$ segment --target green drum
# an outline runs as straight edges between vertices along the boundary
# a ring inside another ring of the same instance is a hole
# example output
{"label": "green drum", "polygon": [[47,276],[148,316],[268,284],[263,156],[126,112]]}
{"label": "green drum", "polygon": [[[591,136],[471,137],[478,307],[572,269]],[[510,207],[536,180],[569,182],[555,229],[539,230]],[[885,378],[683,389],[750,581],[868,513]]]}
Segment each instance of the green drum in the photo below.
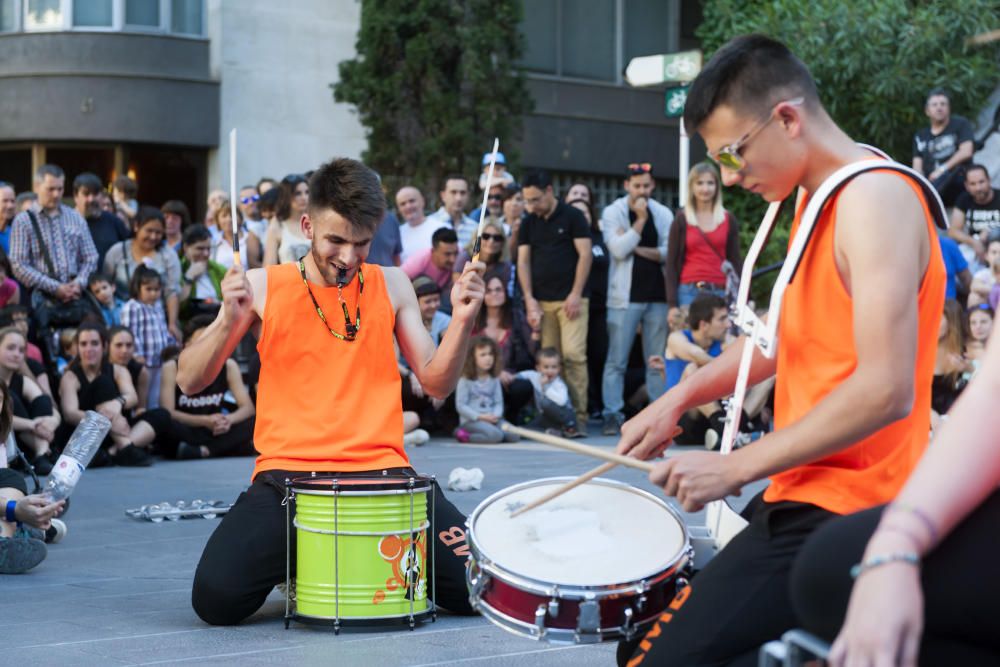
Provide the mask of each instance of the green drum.
{"label": "green drum", "polygon": [[431,489],[430,479],[418,477],[316,477],[292,479],[291,486],[296,508],[295,520],[297,553],[296,568],[296,616],[312,619],[339,621],[390,619],[409,619],[412,628],[415,617],[432,611],[433,603],[428,604],[428,499]]}

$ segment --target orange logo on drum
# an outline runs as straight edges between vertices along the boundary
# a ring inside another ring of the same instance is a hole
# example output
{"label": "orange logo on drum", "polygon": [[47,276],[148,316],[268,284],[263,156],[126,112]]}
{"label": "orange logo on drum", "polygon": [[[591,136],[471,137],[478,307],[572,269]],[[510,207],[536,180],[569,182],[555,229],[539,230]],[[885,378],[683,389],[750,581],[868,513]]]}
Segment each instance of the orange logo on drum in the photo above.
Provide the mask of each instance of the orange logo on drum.
{"label": "orange logo on drum", "polygon": [[426,580],[421,576],[426,556],[426,546],[423,532],[415,533],[415,537],[404,539],[397,535],[384,536],[379,542],[378,549],[381,558],[392,565],[393,575],[386,580],[386,590],[377,590],[374,596],[372,604],[379,604],[386,599],[386,591],[394,591],[401,587],[405,589],[404,599],[421,599],[426,596]]}

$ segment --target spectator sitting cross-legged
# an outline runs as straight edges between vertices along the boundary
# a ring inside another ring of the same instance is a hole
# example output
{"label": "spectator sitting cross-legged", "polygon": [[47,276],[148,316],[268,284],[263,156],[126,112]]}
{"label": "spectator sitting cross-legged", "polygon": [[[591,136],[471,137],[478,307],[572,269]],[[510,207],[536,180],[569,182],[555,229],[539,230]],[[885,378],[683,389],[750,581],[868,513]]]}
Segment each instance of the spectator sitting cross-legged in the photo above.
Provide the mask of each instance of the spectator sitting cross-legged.
{"label": "spectator sitting cross-legged", "polygon": [[[451,405],[451,399],[439,399],[427,395],[416,374],[411,370],[404,356],[397,350],[398,366],[402,381],[402,403],[404,411],[416,414],[418,418],[418,425],[425,431],[451,433],[457,420]],[[433,279],[425,275],[421,275],[412,280],[412,284],[423,324],[435,345],[439,344],[451,320],[450,316],[440,311],[441,290]],[[404,412],[404,426],[408,425]]]}
{"label": "spectator sitting cross-legged", "polygon": [[470,343],[462,373],[455,390],[455,405],[461,421],[454,434],[458,441],[464,443],[489,443],[512,442],[519,440],[518,436],[502,430],[504,410],[503,393],[499,377],[501,365],[498,346],[492,338],[477,335]]}
{"label": "spectator sitting cross-legged", "polygon": [[140,264],[136,269],[132,279],[130,291],[131,297],[122,310],[122,325],[128,327],[134,335],[136,348],[150,374],[150,392],[146,407],[151,408],[159,407],[160,375],[162,365],[161,354],[166,347],[178,343],[168,327],[162,301],[163,282],[159,272]]}
{"label": "spectator sitting cross-legged", "polygon": [[571,402],[568,388],[561,376],[561,360],[558,350],[550,347],[539,350],[536,356],[536,369],[519,371],[517,377],[530,381],[533,387],[536,411],[536,418],[528,425],[534,428],[542,429],[551,434],[572,437],[576,435],[576,413]]}
{"label": "spectator sitting cross-legged", "polygon": [[[173,439],[177,441],[176,459],[189,459],[228,456],[251,456],[256,454],[253,445],[253,434],[255,409],[237,363],[234,359],[229,358],[214,381],[195,395],[186,395],[176,383],[177,359],[165,361],[161,378],[161,405],[169,412],[172,419]],[[215,319],[209,315],[200,315],[191,319],[185,328],[185,346],[194,342]]]}
{"label": "spectator sitting cross-legged", "polygon": [[170,332],[176,339],[181,337],[178,317],[181,267],[178,255],[165,243],[165,221],[162,213],[156,208],[145,206],[140,208],[134,227],[135,238],[118,243],[107,252],[103,272],[114,278],[117,295],[124,300],[130,297],[130,286],[139,266],[154,270],[161,275],[166,315]]}
{"label": "spectator sitting cross-legged", "polygon": [[26,341],[19,328],[7,327],[0,330],[0,380],[8,387],[11,404],[14,416],[12,424],[17,442],[27,454],[38,474],[47,475],[51,470],[55,459],[52,446],[60,421],[60,415],[54,408],[51,397],[45,394],[32,378],[22,373]]}
{"label": "spectator sitting cross-legged", "polygon": [[949,95],[943,88],[933,88],[926,97],[925,112],[930,121],[930,125],[921,129],[914,134],[912,167],[927,177],[938,191],[945,206],[951,207],[961,192],[965,166],[974,156],[974,136],[972,126],[966,118],[951,114]]}
{"label": "spectator sitting cross-legged", "polygon": [[973,376],[978,370],[990,336],[994,321],[995,311],[987,304],[981,304],[967,310],[967,333],[965,345],[965,356],[974,369]]}
{"label": "spectator sitting cross-legged", "polygon": [[132,418],[137,417],[146,411],[148,400],[150,384],[150,375],[144,364],[135,357],[135,340],[131,330],[126,327],[118,325],[109,328],[107,333],[108,345],[107,357],[111,363],[126,368],[131,379],[137,395],[137,403],[135,407],[126,410],[126,418]]}

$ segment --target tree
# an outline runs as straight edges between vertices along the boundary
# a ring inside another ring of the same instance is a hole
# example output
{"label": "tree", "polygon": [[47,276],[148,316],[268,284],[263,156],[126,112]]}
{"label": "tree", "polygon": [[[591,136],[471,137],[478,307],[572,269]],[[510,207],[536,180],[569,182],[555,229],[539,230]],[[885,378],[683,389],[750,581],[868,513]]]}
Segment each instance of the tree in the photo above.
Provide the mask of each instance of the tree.
{"label": "tree", "polygon": [[[1000,4],[997,0],[855,0],[814,0],[808,4],[797,0],[705,0],[704,19],[697,32],[707,56],[733,36],[758,31],[787,43],[812,71],[825,107],[834,119],[853,139],[878,146],[905,164],[911,163],[913,133],[928,122],[923,111],[926,92],[938,85],[947,89],[952,96],[952,111],[973,120],[1000,78],[997,72],[998,42],[983,46],[966,46],[966,38],[1000,27]],[[727,192],[727,204],[743,222],[743,248],[748,247],[766,207],[760,199],[745,192]],[[790,216],[786,215],[760,266],[782,259]],[[766,302],[774,275],[753,289],[759,303]]]}
{"label": "tree", "polygon": [[356,46],[357,57],[339,64],[340,81],[331,85],[336,101],[354,104],[368,135],[368,148],[362,156],[365,162],[380,172],[390,192],[405,182],[419,185],[427,195],[437,191],[443,176],[455,172],[478,178],[481,156],[491,147],[493,136],[499,136],[509,162],[517,160],[511,148],[519,137],[523,115],[532,108],[523,76],[515,65],[525,44],[520,32],[521,6],[520,0],[362,0],[361,25]]}

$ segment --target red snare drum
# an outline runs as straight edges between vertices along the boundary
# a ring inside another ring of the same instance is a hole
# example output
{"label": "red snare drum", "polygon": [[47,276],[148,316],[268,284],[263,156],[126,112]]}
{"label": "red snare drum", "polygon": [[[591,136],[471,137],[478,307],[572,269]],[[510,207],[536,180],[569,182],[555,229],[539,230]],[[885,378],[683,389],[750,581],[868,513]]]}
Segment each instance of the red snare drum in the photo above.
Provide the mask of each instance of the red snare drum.
{"label": "red snare drum", "polygon": [[681,518],[660,498],[620,482],[597,478],[513,519],[510,513],[569,481],[571,476],[530,481],[502,490],[482,502],[468,519],[471,560],[467,573],[472,606],[495,624],[516,634],[557,643],[591,643],[629,637],[655,620],[687,581],[681,576],[692,559],[687,531]]}

